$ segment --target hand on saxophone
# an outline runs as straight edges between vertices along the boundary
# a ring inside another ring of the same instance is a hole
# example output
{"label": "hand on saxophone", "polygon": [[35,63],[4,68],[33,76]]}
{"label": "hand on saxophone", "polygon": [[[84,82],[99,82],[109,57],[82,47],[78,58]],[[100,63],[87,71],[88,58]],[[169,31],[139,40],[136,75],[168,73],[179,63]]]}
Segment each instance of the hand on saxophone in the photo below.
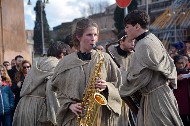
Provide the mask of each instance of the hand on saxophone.
{"label": "hand on saxophone", "polygon": [[96,79],[95,86],[95,87],[100,89],[100,91],[102,91],[106,89],[107,87],[106,81],[101,79]]}
{"label": "hand on saxophone", "polygon": [[74,103],[70,105],[69,108],[70,110],[78,116],[80,115],[78,114],[82,113],[82,110],[81,103]]}

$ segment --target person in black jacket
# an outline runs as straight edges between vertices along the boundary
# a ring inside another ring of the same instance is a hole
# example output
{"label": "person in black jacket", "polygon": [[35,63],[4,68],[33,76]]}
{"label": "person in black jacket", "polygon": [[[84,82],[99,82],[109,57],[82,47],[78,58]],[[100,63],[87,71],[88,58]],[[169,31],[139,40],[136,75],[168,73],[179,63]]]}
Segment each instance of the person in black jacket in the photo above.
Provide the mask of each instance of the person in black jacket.
{"label": "person in black jacket", "polygon": [[23,56],[19,55],[18,54],[15,58],[16,65],[11,68],[13,69],[8,70],[8,73],[12,81],[13,82],[14,82],[15,74],[19,71],[19,67],[23,60],[24,60]]}

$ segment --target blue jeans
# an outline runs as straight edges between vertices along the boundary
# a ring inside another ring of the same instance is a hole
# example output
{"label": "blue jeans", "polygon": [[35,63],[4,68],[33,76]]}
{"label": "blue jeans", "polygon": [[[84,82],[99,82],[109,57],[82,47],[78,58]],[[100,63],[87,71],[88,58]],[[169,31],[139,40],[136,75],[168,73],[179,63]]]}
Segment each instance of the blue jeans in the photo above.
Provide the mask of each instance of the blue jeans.
{"label": "blue jeans", "polygon": [[12,119],[11,112],[7,113],[3,114],[5,115],[0,115],[0,126],[11,126],[12,124]]}

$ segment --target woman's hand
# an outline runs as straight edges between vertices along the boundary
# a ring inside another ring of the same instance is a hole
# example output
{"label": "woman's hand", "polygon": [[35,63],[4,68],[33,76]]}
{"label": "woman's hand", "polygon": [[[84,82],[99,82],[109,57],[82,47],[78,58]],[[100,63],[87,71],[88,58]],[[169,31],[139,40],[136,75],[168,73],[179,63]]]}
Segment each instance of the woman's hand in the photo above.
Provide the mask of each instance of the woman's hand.
{"label": "woman's hand", "polygon": [[182,74],[181,74],[177,76],[177,80],[183,80]]}
{"label": "woman's hand", "polygon": [[78,114],[83,112],[82,111],[81,103],[74,103],[70,105],[69,108],[70,110],[78,116],[80,115]]}
{"label": "woman's hand", "polygon": [[23,82],[21,81],[20,80],[17,84],[18,87],[20,88],[22,86]]}
{"label": "woman's hand", "polygon": [[97,79],[95,83],[95,88],[101,89],[99,90],[102,91],[106,89],[107,87],[106,81],[101,79]]}

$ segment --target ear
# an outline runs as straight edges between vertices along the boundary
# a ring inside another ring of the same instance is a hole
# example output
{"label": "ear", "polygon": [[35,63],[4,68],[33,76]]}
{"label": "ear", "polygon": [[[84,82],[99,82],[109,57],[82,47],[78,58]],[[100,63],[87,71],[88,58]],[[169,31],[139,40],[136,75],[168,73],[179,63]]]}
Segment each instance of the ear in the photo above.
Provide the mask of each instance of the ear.
{"label": "ear", "polygon": [[135,26],[135,29],[138,30],[142,27],[137,23]]}
{"label": "ear", "polygon": [[81,41],[81,37],[77,36],[76,37],[79,42]]}

